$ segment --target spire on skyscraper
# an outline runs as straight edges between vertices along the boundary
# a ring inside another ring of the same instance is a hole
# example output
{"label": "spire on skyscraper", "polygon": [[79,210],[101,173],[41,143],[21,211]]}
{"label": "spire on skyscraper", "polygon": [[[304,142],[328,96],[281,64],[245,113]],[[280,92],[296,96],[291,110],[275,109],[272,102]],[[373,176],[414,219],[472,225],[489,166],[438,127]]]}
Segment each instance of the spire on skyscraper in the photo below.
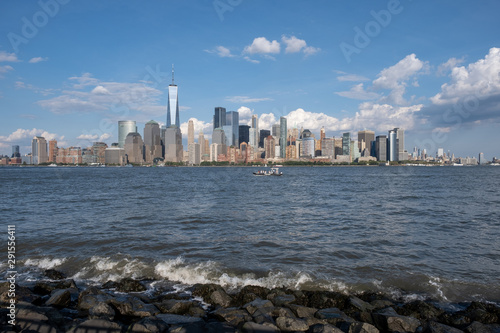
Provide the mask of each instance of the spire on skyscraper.
{"label": "spire on skyscraper", "polygon": [[174,85],[174,64],[172,64],[172,85]]}
{"label": "spire on skyscraper", "polygon": [[172,63],[172,84],[169,85],[168,89],[168,93],[167,116],[167,122],[166,126],[167,128],[171,126],[172,124],[171,117],[171,113],[175,112],[175,121],[174,125],[178,127],[180,127],[179,111],[178,98],[178,89],[177,85],[174,84],[174,66]]}

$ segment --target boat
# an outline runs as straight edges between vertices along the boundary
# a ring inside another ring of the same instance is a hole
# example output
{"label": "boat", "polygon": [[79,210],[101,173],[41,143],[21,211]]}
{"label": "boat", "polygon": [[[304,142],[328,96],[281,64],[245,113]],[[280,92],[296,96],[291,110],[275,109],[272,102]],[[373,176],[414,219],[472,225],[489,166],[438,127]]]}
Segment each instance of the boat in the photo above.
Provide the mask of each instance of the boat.
{"label": "boat", "polygon": [[280,169],[276,167],[274,167],[267,171],[265,170],[260,170],[256,172],[253,172],[254,175],[259,176],[281,176],[284,174],[278,170]]}

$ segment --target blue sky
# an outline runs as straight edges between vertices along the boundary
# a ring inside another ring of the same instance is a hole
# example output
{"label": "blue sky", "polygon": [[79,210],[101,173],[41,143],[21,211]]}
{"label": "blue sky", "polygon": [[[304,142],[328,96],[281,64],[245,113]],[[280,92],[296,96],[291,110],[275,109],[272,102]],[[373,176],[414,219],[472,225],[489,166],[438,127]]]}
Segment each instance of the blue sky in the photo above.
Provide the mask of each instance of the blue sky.
{"label": "blue sky", "polygon": [[439,146],[461,156],[474,156],[483,151],[487,158],[500,157],[500,34],[500,2],[491,0],[476,2],[456,0],[438,1],[423,0],[355,1],[261,1],[239,0],[191,1],[85,1],[63,0],[19,1],[6,0],[0,3],[0,154],[11,154],[11,145],[20,145],[22,154],[30,152],[30,140],[35,134],[58,140],[60,147],[91,145],[92,141],[117,142],[117,120],[136,120],[141,134],[145,123],[152,119],[165,124],[167,88],[171,80],[171,65],[175,64],[175,82],[178,86],[183,135],[187,137],[187,120],[194,118],[196,132],[203,130],[207,138],[211,136],[214,107],[221,106],[240,112],[241,123],[247,123],[253,114],[259,115],[261,129],[268,129],[282,116],[288,117],[288,126],[306,127],[318,136],[321,127],[325,127],[327,136],[339,136],[343,132],[370,129],[381,135],[394,127],[406,128],[406,150],[418,146],[434,153]]}

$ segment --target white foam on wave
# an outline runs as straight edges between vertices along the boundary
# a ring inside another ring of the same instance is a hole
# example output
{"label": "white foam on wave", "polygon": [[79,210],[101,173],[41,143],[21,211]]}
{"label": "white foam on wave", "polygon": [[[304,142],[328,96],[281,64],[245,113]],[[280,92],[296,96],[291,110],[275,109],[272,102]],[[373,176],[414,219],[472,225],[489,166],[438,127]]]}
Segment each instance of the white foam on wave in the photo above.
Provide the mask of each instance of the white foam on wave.
{"label": "white foam on wave", "polygon": [[155,273],[160,277],[172,281],[176,281],[186,285],[214,283],[228,289],[237,289],[249,285],[254,285],[268,288],[285,287],[300,289],[304,284],[312,282],[313,278],[309,274],[301,272],[289,274],[281,271],[273,272],[269,272],[267,276],[259,277],[252,273],[239,274],[233,274],[223,270],[216,262],[210,261],[199,263],[186,263],[183,257],[176,258],[158,263],[155,267]]}
{"label": "white foam on wave", "polygon": [[428,283],[432,286],[436,288],[436,291],[439,296],[443,301],[448,302],[448,298],[444,295],[443,289],[442,291],[443,286],[439,277],[436,277],[430,276],[429,282]]}
{"label": "white foam on wave", "polygon": [[61,266],[68,259],[64,258],[44,258],[40,259],[27,259],[24,263],[25,266],[32,266],[37,267],[41,269],[52,269],[56,267]]}

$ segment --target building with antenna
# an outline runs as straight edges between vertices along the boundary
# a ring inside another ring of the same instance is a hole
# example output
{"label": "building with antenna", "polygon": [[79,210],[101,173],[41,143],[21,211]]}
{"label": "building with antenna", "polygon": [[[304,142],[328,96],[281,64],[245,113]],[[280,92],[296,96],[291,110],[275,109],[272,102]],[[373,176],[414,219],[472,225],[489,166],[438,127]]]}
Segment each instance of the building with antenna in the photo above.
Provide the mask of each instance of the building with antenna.
{"label": "building with antenna", "polygon": [[[165,144],[165,161],[170,162],[182,162],[183,157],[182,134],[180,128],[179,110],[178,93],[178,86],[174,82],[174,67],[172,64],[172,82],[168,88],[167,120],[164,142]],[[171,118],[171,114],[175,109],[175,123],[172,125]]]}

